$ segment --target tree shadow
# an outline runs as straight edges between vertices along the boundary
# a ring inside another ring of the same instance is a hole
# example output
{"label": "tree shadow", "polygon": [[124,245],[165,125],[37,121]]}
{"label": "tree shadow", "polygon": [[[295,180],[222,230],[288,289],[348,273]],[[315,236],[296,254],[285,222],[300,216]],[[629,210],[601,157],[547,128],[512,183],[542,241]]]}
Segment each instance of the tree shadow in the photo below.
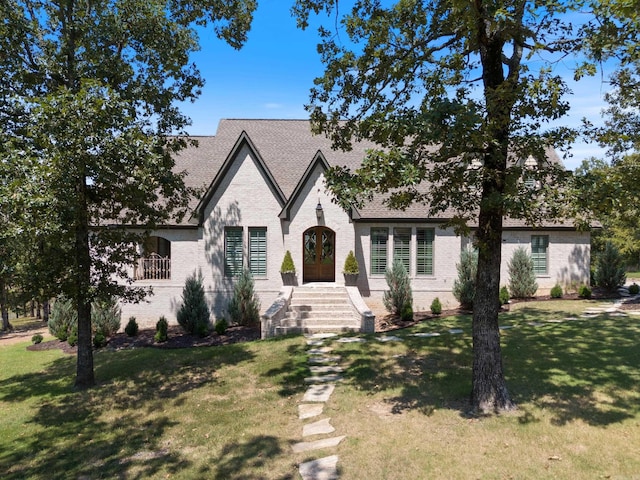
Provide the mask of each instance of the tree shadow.
{"label": "tree shadow", "polygon": [[[305,346],[300,343],[296,343],[287,347],[287,361],[276,368],[270,369],[263,375],[267,377],[280,377],[278,394],[283,397],[288,397],[305,391],[307,386],[303,380],[311,374],[307,360],[307,355]],[[267,340],[267,342],[275,342],[284,341],[292,336],[283,336]]]}

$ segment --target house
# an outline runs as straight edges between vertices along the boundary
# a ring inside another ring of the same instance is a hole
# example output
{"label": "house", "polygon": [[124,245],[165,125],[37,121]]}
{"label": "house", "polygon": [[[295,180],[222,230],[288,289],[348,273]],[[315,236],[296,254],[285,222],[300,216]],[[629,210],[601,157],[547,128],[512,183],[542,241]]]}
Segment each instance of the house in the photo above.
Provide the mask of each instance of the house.
{"label": "house", "polygon": [[[333,151],[327,138],[311,135],[309,122],[305,120],[222,120],[214,137],[196,137],[200,147],[187,149],[176,155],[177,168],[188,172],[187,181],[190,186],[203,188],[201,197],[192,200],[192,217],[155,231],[144,249],[144,257],[133,273],[138,283],[152,286],[154,294],[146,302],[123,306],[123,319],[133,314],[141,324],[153,325],[161,314],[174,322],[186,278],[198,270],[202,273],[206,292],[215,318],[224,317],[236,275],[245,267],[252,272],[264,312],[282,292],[283,286],[279,270],[286,250],[292,253],[299,284],[318,283],[343,284],[342,267],[349,250],[354,251],[361,269],[356,289],[373,312],[383,312],[382,297],[387,287],[384,275],[393,258],[401,258],[410,274],[414,297],[414,310],[426,310],[437,295],[445,306],[457,305],[451,293],[461,249],[470,241],[453,233],[453,229],[440,227],[445,217],[425,218],[425,206],[414,205],[404,211],[389,210],[380,203],[373,202],[360,209],[345,211],[333,202],[323,183],[325,170],[334,164],[357,168],[370,144],[361,142],[348,152]],[[508,283],[507,264],[517,246],[524,246],[532,253],[540,291],[547,291],[556,284],[575,286],[589,281],[590,233],[577,231],[572,225],[551,224],[535,231],[521,221],[506,219],[504,225],[501,282]]]}

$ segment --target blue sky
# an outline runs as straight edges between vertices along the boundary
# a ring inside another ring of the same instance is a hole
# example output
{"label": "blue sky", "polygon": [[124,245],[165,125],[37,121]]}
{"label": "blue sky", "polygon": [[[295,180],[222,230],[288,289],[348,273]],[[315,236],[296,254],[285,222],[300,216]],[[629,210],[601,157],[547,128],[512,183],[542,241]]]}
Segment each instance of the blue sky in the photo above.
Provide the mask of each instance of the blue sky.
{"label": "blue sky", "polygon": [[[309,91],[313,84],[313,79],[321,75],[323,70],[316,48],[318,37],[314,25],[304,31],[297,29],[295,19],[289,14],[292,2],[284,0],[260,0],[247,42],[238,52],[219,39],[209,31],[201,32],[202,50],[193,57],[206,82],[201,95],[195,103],[182,105],[183,110],[192,120],[193,124],[188,130],[191,135],[214,135],[220,118],[309,118],[303,106],[309,100]],[[570,86],[575,94],[571,97],[572,113],[561,122],[568,125],[577,125],[583,116],[595,123],[600,123],[600,111],[603,105],[602,97],[607,88],[598,75]],[[572,148],[573,157],[563,160],[567,168],[574,169],[586,158],[593,156],[603,156],[603,151],[595,145],[576,143]],[[570,77],[569,71],[563,72],[565,66],[558,64],[555,68]]]}

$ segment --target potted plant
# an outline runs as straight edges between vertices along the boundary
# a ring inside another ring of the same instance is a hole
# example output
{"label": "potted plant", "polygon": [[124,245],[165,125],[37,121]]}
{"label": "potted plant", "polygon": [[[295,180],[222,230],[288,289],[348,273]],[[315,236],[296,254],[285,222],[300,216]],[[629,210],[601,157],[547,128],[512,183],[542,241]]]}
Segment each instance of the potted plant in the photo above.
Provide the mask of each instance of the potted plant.
{"label": "potted plant", "polygon": [[295,266],[291,254],[289,250],[287,250],[284,257],[281,267],[280,271],[282,279],[284,285],[292,286],[295,285],[296,279],[296,273]]}
{"label": "potted plant", "polygon": [[350,286],[354,286],[357,284],[357,280],[359,273],[359,266],[354,254],[351,250],[346,257],[343,272],[344,277],[345,281],[345,285]]}

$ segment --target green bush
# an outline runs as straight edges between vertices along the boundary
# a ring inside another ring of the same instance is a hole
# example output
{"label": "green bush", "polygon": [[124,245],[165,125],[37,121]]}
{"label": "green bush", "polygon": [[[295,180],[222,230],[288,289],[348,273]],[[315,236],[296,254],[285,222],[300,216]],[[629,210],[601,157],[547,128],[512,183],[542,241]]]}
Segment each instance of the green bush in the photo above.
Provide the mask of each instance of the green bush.
{"label": "green bush", "polygon": [[561,286],[557,284],[551,289],[550,294],[551,298],[562,298],[563,294],[563,290]]}
{"label": "green bush", "polygon": [[511,259],[508,263],[509,283],[509,292],[513,298],[528,298],[534,296],[538,288],[534,268],[533,261],[530,255],[524,247],[519,247],[515,250]]}
{"label": "green bush", "polygon": [[208,334],[210,312],[205,297],[201,274],[196,275],[195,273],[188,277],[185,283],[182,294],[182,304],[177,313],[177,318],[178,322],[185,331],[191,334],[196,334],[203,337]]}
{"label": "green bush", "polygon": [[345,274],[351,274],[355,275],[359,274],[359,266],[356,258],[353,251],[349,251],[349,252],[345,260],[343,272]]}
{"label": "green bush", "polygon": [[401,315],[401,320],[404,321],[412,321],[413,319],[413,310],[411,304],[406,304],[403,308]]}
{"label": "green bush", "polygon": [[629,293],[632,295],[638,295],[636,294],[640,293],[640,286],[634,282],[633,284],[629,286]]}
{"label": "green bush", "polygon": [[110,337],[116,334],[120,327],[121,321],[121,309],[116,298],[112,296],[109,300],[97,301],[92,302],[91,317],[92,329],[95,333],[100,332],[106,337]]}
{"label": "green bush", "polygon": [[100,331],[97,331],[94,335],[93,340],[93,344],[96,349],[101,348],[103,348],[107,343],[107,339],[104,333]]}
{"label": "green bush", "polygon": [[42,342],[43,340],[43,336],[40,334],[36,334],[32,336],[31,340],[33,344],[38,344]]}
{"label": "green bush", "polygon": [[596,266],[594,275],[595,285],[604,289],[610,292],[614,291],[625,283],[626,279],[626,271],[623,263],[623,259],[618,250],[611,242],[607,242],[603,253],[597,257]]}
{"label": "green bush", "polygon": [[259,323],[260,319],[259,310],[260,312],[260,303],[254,288],[254,283],[253,278],[249,270],[245,269],[238,278],[234,287],[234,291],[233,296],[228,306],[229,315],[232,323],[243,325],[255,325]]}
{"label": "green bush", "polygon": [[214,327],[215,331],[218,335],[224,335],[228,327],[228,323],[227,323],[226,319],[222,318],[223,319],[220,319],[216,322]]}
{"label": "green bush", "polygon": [[162,315],[156,324],[156,332],[154,336],[154,340],[159,343],[167,341],[168,337],[168,323],[165,317]]}
{"label": "green bush", "polygon": [[442,312],[442,305],[438,297],[435,297],[430,306],[430,310],[432,314],[436,315],[440,315]]}
{"label": "green bush", "polygon": [[61,341],[67,341],[74,327],[77,331],[77,312],[71,300],[63,296],[59,296],[55,301],[51,310],[48,323],[49,332]]}
{"label": "green bush", "polygon": [[[392,265],[392,269],[387,269],[385,273],[385,278],[390,289],[383,293],[383,303],[386,309],[391,313],[399,316],[404,319],[405,315],[408,315],[407,307],[412,308],[412,291],[409,276],[403,264],[400,260],[395,260]],[[411,309],[411,318],[413,317],[413,313]]]}
{"label": "green bush", "polygon": [[67,339],[67,343],[71,346],[76,346],[78,341],[78,336],[77,325],[76,324],[71,330]]}
{"label": "green bush", "polygon": [[280,272],[283,273],[295,273],[296,271],[294,263],[291,254],[289,250],[287,250],[283,259],[281,266]]}
{"label": "green bush", "polygon": [[127,325],[125,327],[125,332],[127,336],[132,337],[137,336],[139,328],[135,317],[131,316],[128,321]]}
{"label": "green bush", "polygon": [[475,285],[478,259],[478,255],[476,251],[470,247],[461,251],[460,263],[456,265],[458,276],[453,285],[453,293],[463,309],[472,309],[475,295]]}
{"label": "green bush", "polygon": [[590,299],[592,293],[590,288],[586,285],[581,285],[578,290],[578,296],[581,298]]}
{"label": "green bush", "polygon": [[509,288],[508,290],[507,286],[502,286],[499,292],[499,297],[500,305],[505,305],[509,303],[510,297]]}

